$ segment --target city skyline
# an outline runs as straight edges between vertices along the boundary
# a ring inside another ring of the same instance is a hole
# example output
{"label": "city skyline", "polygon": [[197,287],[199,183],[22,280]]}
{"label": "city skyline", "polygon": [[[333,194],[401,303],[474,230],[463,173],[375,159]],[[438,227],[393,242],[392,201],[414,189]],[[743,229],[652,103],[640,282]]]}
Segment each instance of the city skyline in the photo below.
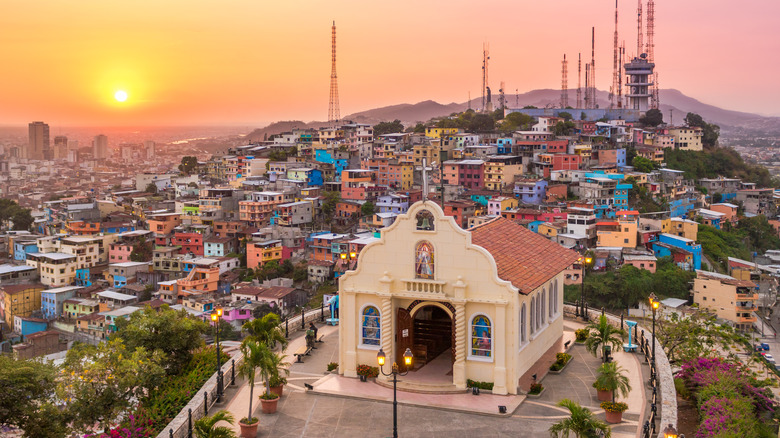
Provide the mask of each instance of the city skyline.
{"label": "city skyline", "polygon": [[[19,125],[42,119],[53,126],[218,125],[261,125],[281,119],[327,120],[330,63],[330,24],[335,19],[338,32],[338,63],[341,115],[383,106],[431,99],[442,103],[461,102],[480,96],[482,43],[490,42],[490,85],[495,91],[503,80],[508,94],[542,88],[560,89],[560,60],[564,52],[571,61],[580,53],[589,58],[591,26],[596,26],[596,86],[606,91],[611,81],[614,4],[610,1],[584,3],[568,0],[551,3],[495,2],[481,10],[466,2],[372,5],[347,2],[336,4],[267,4],[236,0],[218,7],[172,1],[162,5],[146,1],[118,5],[87,1],[67,5],[51,1],[5,5],[0,22],[0,57],[9,68],[0,72],[0,125]],[[780,5],[764,0],[749,8],[723,1],[656,2],[655,56],[661,89],[675,88],[696,99],[728,109],[779,116],[780,89],[770,77],[780,61],[762,54],[775,52],[780,45],[771,20],[780,13]],[[627,55],[633,55],[636,37],[636,2],[620,2],[620,39],[626,41]],[[576,61],[569,64],[569,90],[576,88]],[[116,92],[125,90],[128,100],[120,103]]]}

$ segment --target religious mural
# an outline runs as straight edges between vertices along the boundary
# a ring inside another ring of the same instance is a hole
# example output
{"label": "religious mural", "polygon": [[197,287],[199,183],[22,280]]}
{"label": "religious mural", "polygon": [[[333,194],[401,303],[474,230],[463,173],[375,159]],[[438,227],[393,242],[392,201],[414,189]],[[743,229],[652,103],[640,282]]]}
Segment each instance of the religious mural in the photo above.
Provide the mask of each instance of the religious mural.
{"label": "religious mural", "polygon": [[380,346],[380,314],[377,308],[373,306],[368,306],[363,310],[362,321],[362,343],[365,345],[371,345]]}
{"label": "religious mural", "polygon": [[415,268],[416,278],[425,279],[434,279],[434,249],[430,242],[423,241],[419,243],[418,242],[415,253]]}
{"label": "religious mural", "polygon": [[485,315],[477,315],[472,319],[471,340],[472,356],[491,357],[492,351],[492,333],[490,321]]}

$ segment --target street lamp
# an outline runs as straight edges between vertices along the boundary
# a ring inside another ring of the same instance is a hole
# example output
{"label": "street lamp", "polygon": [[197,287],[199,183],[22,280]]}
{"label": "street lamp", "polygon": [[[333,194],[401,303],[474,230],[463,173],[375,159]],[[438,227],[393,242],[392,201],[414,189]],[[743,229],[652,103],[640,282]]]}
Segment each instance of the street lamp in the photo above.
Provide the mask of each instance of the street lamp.
{"label": "street lamp", "polygon": [[653,372],[655,372],[655,345],[656,341],[655,340],[656,336],[655,332],[656,312],[660,305],[660,301],[657,301],[657,296],[652,292],[649,297],[649,301],[652,308],[652,319],[653,317],[652,324],[652,350],[651,357],[652,355]]}
{"label": "street lamp", "polygon": [[582,266],[581,291],[580,302],[582,308],[581,313],[585,321],[587,322],[589,318],[585,308],[585,298],[584,287],[585,279],[587,271],[587,267],[592,263],[593,259],[590,257],[580,257],[579,260]]}
{"label": "street lamp", "polygon": [[219,321],[221,317],[223,312],[222,308],[216,308],[211,315],[211,319],[215,325],[216,339],[217,370],[217,403],[221,402],[222,394],[223,390],[222,379],[221,363],[219,341]]}
{"label": "street lamp", "polygon": [[384,352],[381,347],[377,355],[377,361],[383,375],[388,376],[393,376],[393,438],[398,438],[397,423],[397,376],[399,375],[403,376],[407,374],[408,370],[412,363],[413,356],[411,351],[408,347],[403,355],[404,363],[406,367],[407,371],[400,373],[398,365],[394,362],[390,373],[384,373],[383,366],[385,363],[386,357]]}

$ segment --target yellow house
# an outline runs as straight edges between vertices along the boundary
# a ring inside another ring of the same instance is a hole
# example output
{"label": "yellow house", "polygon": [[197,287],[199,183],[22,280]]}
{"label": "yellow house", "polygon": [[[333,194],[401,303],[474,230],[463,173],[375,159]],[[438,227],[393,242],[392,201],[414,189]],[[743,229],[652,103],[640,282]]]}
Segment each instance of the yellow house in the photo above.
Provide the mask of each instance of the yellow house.
{"label": "yellow house", "polygon": [[485,164],[484,173],[484,186],[486,190],[492,190],[499,191],[514,183],[515,177],[523,174],[523,167],[521,157],[515,156],[495,156],[489,158]]}
{"label": "yellow house", "polygon": [[26,265],[35,267],[38,271],[41,283],[51,287],[60,287],[69,285],[76,279],[76,270],[81,268],[77,260],[77,255],[54,252],[50,253],[28,253],[26,261]]}
{"label": "yellow house", "polygon": [[637,244],[637,224],[638,212],[634,211],[622,211],[617,213],[617,220],[597,222],[596,226],[597,242],[597,246],[602,247],[612,247],[635,248]]}
{"label": "yellow house", "polygon": [[41,310],[41,293],[46,287],[41,284],[21,284],[19,285],[9,285],[0,287],[0,297],[2,297],[2,316],[8,327],[14,328],[14,316],[27,317],[31,316],[32,312]]}
{"label": "yellow house", "polygon": [[679,127],[675,128],[669,129],[669,134],[674,138],[674,145],[676,149],[685,150],[700,151],[703,149],[702,142],[703,132],[701,128],[689,127]]}
{"label": "yellow house", "polygon": [[[425,373],[409,373],[398,386],[418,392],[461,392],[467,388],[467,379],[493,383],[493,394],[517,394],[521,377],[530,382],[531,367],[544,355],[559,351],[563,330],[563,294],[564,270],[578,259],[577,254],[505,218],[496,218],[466,231],[462,229],[433,202],[419,201],[413,205],[390,226],[381,230],[381,237],[368,245],[360,252],[356,269],[341,276],[339,283],[339,372],[346,377],[357,377],[357,365],[377,366],[377,352],[382,350],[388,358],[388,365],[396,361],[404,367],[402,357],[407,348],[414,354],[414,369],[425,370],[430,364],[433,375],[422,379],[414,377]],[[380,382],[388,380],[380,374]]]}
{"label": "yellow house", "polygon": [[458,128],[442,128],[434,126],[426,128],[425,136],[429,138],[435,138],[439,139],[443,136],[448,136],[453,135],[458,133]]}
{"label": "yellow house", "polygon": [[539,234],[548,238],[553,239],[560,233],[565,231],[565,223],[564,225],[547,222],[539,225],[538,228],[538,234]]}
{"label": "yellow house", "polygon": [[717,317],[733,322],[738,329],[747,330],[752,330],[752,324],[757,320],[753,315],[757,308],[756,303],[758,295],[755,290],[756,284],[750,281],[736,279],[727,275],[697,270],[697,276],[694,280],[693,290],[694,294],[694,303],[715,313]]}
{"label": "yellow house", "polygon": [[680,218],[662,219],[662,232],[682,237],[693,240],[697,240],[698,230],[698,222]]}

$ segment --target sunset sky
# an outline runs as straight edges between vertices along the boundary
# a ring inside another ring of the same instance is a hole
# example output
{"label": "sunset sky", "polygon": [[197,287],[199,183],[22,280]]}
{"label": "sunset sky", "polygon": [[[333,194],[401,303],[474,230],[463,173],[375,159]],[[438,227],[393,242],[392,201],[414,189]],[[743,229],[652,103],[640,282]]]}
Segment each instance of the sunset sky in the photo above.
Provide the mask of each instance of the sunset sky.
{"label": "sunset sky", "polygon": [[[597,88],[607,90],[612,80],[613,0],[404,1],[273,1],[251,0],[193,1],[173,0],[34,0],[4,0],[0,12],[0,125],[16,125],[39,119],[60,126],[196,125],[201,124],[263,125],[276,120],[326,120],[330,69],[330,24],[335,19],[338,29],[338,68],[341,115],[382,106],[432,99],[446,104],[480,96],[482,44],[489,41],[491,53],[490,82],[495,91],[503,79],[509,92],[546,88],[560,89],[560,60],[565,52],[569,60],[569,88],[576,88],[576,53],[590,59],[590,26],[596,26]],[[719,0],[656,0],[656,58],[661,88],[675,88],[702,101],[730,109],[780,116],[780,82],[776,78],[780,65],[780,31],[776,22],[780,16],[780,3],[776,0],[733,1]],[[636,48],[636,1],[620,1],[620,33],[630,55]],[[127,91],[128,99],[122,104],[113,98],[117,90]]]}

